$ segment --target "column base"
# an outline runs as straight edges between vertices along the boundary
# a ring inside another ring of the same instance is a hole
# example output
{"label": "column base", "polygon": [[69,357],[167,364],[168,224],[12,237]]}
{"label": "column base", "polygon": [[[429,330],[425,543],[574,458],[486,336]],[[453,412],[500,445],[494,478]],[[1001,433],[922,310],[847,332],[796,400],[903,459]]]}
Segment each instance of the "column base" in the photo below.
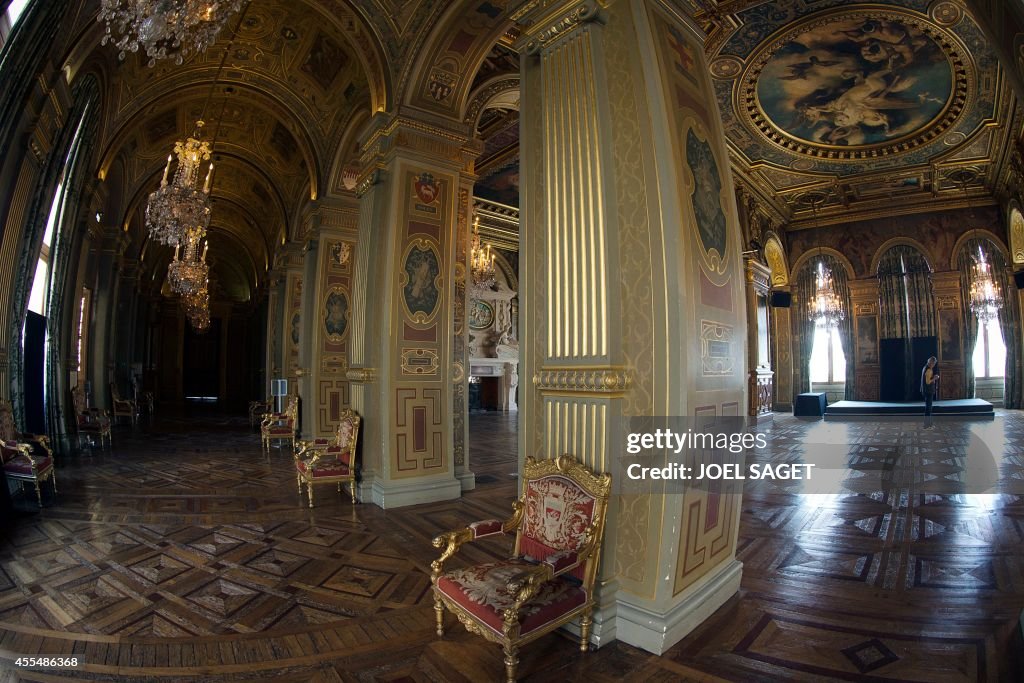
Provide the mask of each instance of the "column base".
{"label": "column base", "polygon": [[459,480],[453,478],[449,479],[420,480],[414,479],[407,482],[398,482],[375,479],[370,487],[370,501],[382,508],[386,509],[456,499],[461,496],[462,488]]}
{"label": "column base", "polygon": [[629,594],[620,594],[617,604],[616,625],[616,635],[618,639],[657,655],[661,655],[691,632],[734,595],[739,590],[742,572],[742,563],[734,559],[729,565],[679,603],[663,614],[628,602]]}
{"label": "column base", "polygon": [[465,471],[456,473],[456,478],[460,483],[462,492],[469,491],[475,489],[475,475],[472,471],[466,470]]}

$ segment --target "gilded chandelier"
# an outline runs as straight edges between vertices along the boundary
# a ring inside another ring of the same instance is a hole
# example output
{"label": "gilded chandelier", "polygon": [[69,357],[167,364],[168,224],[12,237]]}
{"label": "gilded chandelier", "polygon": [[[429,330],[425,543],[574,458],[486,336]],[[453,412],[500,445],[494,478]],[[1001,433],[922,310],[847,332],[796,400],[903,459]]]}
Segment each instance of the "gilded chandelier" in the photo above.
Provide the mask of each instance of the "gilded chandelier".
{"label": "gilded chandelier", "polygon": [[141,47],[149,58],[148,64],[151,68],[158,59],[173,57],[177,64],[182,64],[185,58],[191,54],[204,51],[213,44],[229,17],[240,9],[248,0],[103,0],[97,20],[107,24],[102,44],[113,42],[120,51],[119,58],[123,60],[128,52],[137,52]]}
{"label": "gilded chandelier", "polygon": [[984,325],[996,319],[1002,304],[1001,296],[996,287],[992,273],[991,266],[985,258],[984,253],[979,244],[978,251],[978,258],[974,260],[971,270],[971,278],[969,290],[970,299],[969,306],[971,311],[977,318],[979,325]]}
{"label": "gilded chandelier", "polygon": [[[198,228],[205,232],[210,220],[210,206],[209,195],[213,164],[209,165],[203,187],[199,188],[198,184],[201,163],[210,159],[211,151],[209,143],[198,139],[203,122],[198,120],[196,134],[184,141],[176,142],[173,154],[168,157],[160,187],[149,196],[145,217],[145,221],[151,237],[161,243],[171,246],[179,245],[186,231]],[[172,180],[168,183],[168,177],[174,153],[177,157],[178,165]]]}
{"label": "gilded chandelier", "polygon": [[198,332],[202,332],[208,329],[210,324],[210,316],[208,286],[204,284],[201,288],[193,292],[182,297],[183,307],[187,318],[194,329]]}
{"label": "gilded chandelier", "polygon": [[833,330],[846,316],[841,302],[835,290],[833,279],[830,270],[825,266],[823,261],[819,261],[817,270],[814,295],[809,303],[808,314],[809,319],[815,322],[817,326]]}
{"label": "gilded chandelier", "polygon": [[491,287],[496,283],[495,273],[495,256],[491,251],[490,244],[482,248],[479,233],[479,216],[474,221],[474,226],[470,260],[470,266],[474,284],[481,287]]}
{"label": "gilded chandelier", "polygon": [[206,260],[208,241],[204,246],[200,255],[199,244],[205,235],[205,230],[197,228],[187,230],[184,241],[184,254],[181,253],[181,245],[176,246],[173,260],[168,267],[168,283],[173,291],[184,296],[188,296],[207,289],[209,270]]}

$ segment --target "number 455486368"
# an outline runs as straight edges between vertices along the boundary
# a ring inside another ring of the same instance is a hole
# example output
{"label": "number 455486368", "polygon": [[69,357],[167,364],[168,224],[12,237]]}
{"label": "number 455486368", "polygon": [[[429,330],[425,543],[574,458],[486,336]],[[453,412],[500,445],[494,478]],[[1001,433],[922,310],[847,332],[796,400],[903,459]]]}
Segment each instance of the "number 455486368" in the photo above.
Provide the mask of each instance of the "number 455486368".
{"label": "number 455486368", "polygon": [[75,656],[24,656],[14,658],[14,663],[16,667],[30,669],[56,669],[73,668],[78,667],[81,661],[79,657]]}

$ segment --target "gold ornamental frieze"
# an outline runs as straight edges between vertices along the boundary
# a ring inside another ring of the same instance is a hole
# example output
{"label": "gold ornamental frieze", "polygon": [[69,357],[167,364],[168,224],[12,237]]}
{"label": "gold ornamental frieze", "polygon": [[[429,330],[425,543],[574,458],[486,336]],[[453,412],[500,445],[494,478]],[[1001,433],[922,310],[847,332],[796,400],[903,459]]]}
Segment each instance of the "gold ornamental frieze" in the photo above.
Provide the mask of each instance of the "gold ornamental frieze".
{"label": "gold ornamental frieze", "polygon": [[345,373],[345,377],[348,381],[366,384],[373,383],[376,379],[376,370],[373,368],[348,368]]}
{"label": "gold ornamental frieze", "polygon": [[632,383],[632,373],[630,369],[613,367],[601,368],[555,368],[547,367],[540,370],[533,376],[533,383],[540,391],[609,394],[619,394],[628,390]]}

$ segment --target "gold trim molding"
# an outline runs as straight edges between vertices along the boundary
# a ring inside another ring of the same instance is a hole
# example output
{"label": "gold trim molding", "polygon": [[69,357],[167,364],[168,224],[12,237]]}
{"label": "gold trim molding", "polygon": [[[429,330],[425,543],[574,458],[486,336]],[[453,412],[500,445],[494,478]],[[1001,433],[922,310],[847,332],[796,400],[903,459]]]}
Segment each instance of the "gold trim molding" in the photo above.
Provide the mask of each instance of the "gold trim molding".
{"label": "gold trim molding", "polygon": [[535,35],[535,37],[527,42],[524,49],[527,55],[534,55],[549,42],[573,32],[583,24],[596,21],[603,24],[605,20],[601,8],[591,2],[585,2],[553,22],[548,22],[545,28]]}
{"label": "gold trim molding", "polygon": [[533,382],[536,388],[542,391],[573,392],[604,394],[612,394],[626,392],[632,385],[632,371],[627,368],[606,367],[602,368],[560,368],[544,367],[534,375]]}
{"label": "gold trim molding", "polygon": [[376,370],[373,368],[350,368],[345,372],[345,376],[348,381],[367,384],[372,383],[376,381]]}

